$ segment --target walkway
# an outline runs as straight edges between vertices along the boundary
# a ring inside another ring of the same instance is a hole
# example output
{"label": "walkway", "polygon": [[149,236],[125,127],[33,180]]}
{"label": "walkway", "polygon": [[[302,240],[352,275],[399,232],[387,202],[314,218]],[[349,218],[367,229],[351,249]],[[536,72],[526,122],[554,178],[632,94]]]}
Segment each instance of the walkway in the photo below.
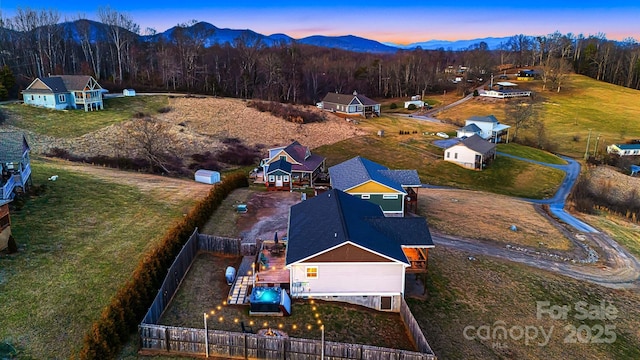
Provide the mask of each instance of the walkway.
{"label": "walkway", "polygon": [[256,256],[244,256],[238,270],[236,278],[230,290],[228,298],[228,305],[243,305],[247,303],[247,296],[249,287],[252,285],[253,273],[253,264]]}

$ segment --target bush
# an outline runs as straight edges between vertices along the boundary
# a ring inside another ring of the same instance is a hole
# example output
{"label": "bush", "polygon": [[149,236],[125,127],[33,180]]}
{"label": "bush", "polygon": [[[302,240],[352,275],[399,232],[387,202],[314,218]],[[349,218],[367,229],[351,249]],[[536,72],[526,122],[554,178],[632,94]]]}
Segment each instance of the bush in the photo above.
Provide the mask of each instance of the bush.
{"label": "bush", "polygon": [[418,107],[414,104],[409,104],[408,106],[408,110],[416,110],[417,108]]}
{"label": "bush", "polygon": [[475,97],[479,96],[479,93],[477,89],[476,88],[473,92],[473,97]]}
{"label": "bush", "polygon": [[6,116],[3,111],[4,110],[0,109],[0,125],[2,125],[6,120]]}
{"label": "bush", "polygon": [[7,251],[9,254],[13,254],[18,252],[18,249],[17,244],[13,236],[11,235],[10,234],[8,241],[8,246]]}
{"label": "bush", "polygon": [[299,109],[291,105],[276,102],[260,101],[249,101],[246,106],[254,108],[262,112],[269,112],[273,115],[282,118],[287,121],[301,124],[326,121],[324,114],[312,111]]}
{"label": "bush", "polygon": [[165,107],[160,108],[156,111],[159,113],[164,114],[162,113],[167,113],[173,110],[172,107],[169,106],[165,106]]}
{"label": "bush", "polygon": [[397,109],[397,107],[398,107],[396,103],[391,103],[389,107],[391,109]]}

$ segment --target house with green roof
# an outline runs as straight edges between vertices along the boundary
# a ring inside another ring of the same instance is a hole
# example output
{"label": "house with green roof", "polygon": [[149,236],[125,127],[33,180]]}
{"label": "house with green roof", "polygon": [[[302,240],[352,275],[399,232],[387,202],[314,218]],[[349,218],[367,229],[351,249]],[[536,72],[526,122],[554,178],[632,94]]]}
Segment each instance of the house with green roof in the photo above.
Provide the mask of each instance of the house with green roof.
{"label": "house with green roof", "polygon": [[416,170],[393,170],[365,158],[358,156],[329,168],[330,183],[331,187],[368,201],[380,206],[384,214],[388,216],[404,216],[405,211],[417,212],[417,191],[422,185]]}
{"label": "house with green roof", "polygon": [[289,272],[291,297],[304,298],[312,297],[330,301],[338,301],[356,304],[384,311],[398,311],[404,294],[407,274],[426,273],[429,249],[434,247],[426,219],[421,217],[386,217],[379,206],[336,189],[332,189],[315,197],[292,206],[290,210],[285,265]]}
{"label": "house with green roof", "polygon": [[0,185],[0,200],[12,199],[15,195],[15,190],[20,190],[24,191],[31,183],[31,171],[29,154],[30,148],[23,133],[12,131],[10,132],[0,132],[0,166],[1,170]]}
{"label": "house with green roof", "polygon": [[104,108],[103,101],[103,89],[92,76],[84,75],[60,75],[37,78],[22,92],[23,98],[25,104],[39,107],[43,107],[57,110],[76,109],[83,109],[87,111],[101,110]]}

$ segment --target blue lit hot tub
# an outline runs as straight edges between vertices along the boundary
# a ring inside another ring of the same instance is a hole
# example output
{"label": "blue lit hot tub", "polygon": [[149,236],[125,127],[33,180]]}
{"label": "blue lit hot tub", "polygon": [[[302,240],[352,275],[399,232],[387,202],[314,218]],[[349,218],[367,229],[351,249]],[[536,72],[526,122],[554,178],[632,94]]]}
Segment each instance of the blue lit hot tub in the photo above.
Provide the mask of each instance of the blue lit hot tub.
{"label": "blue lit hot tub", "polygon": [[281,314],[290,315],[290,300],[286,292],[279,287],[254,287],[249,298],[250,304],[250,310],[251,314]]}

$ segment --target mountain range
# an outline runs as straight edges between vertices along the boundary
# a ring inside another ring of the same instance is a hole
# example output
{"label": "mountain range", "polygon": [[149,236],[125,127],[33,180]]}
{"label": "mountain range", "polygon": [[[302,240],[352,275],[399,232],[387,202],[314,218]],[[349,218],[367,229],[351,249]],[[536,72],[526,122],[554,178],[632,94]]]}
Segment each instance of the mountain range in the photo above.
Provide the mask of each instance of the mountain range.
{"label": "mountain range", "polygon": [[[378,53],[394,53],[400,50],[409,50],[419,48],[426,50],[432,50],[441,49],[457,51],[466,49],[483,41],[490,50],[497,49],[501,43],[506,43],[510,37],[492,37],[464,40],[449,41],[445,40],[432,40],[404,45],[392,43],[384,43],[352,35],[338,36],[329,36],[317,35],[296,39],[284,34],[264,35],[249,29],[239,29],[219,28],[207,22],[199,22],[187,27],[173,27],[161,33],[150,35],[139,35],[141,40],[151,42],[161,40],[170,41],[174,40],[179,36],[185,36],[200,40],[206,48],[217,44],[222,45],[226,43],[233,45],[238,41],[243,41],[249,44],[259,41],[266,46],[272,46],[283,43],[287,44],[293,42],[309,45],[346,50],[355,52]],[[71,22],[66,22],[61,24],[65,31],[78,42],[82,38],[80,34],[85,32],[89,33],[92,41],[101,40],[106,40],[107,28],[105,24],[88,20],[78,20]]]}

